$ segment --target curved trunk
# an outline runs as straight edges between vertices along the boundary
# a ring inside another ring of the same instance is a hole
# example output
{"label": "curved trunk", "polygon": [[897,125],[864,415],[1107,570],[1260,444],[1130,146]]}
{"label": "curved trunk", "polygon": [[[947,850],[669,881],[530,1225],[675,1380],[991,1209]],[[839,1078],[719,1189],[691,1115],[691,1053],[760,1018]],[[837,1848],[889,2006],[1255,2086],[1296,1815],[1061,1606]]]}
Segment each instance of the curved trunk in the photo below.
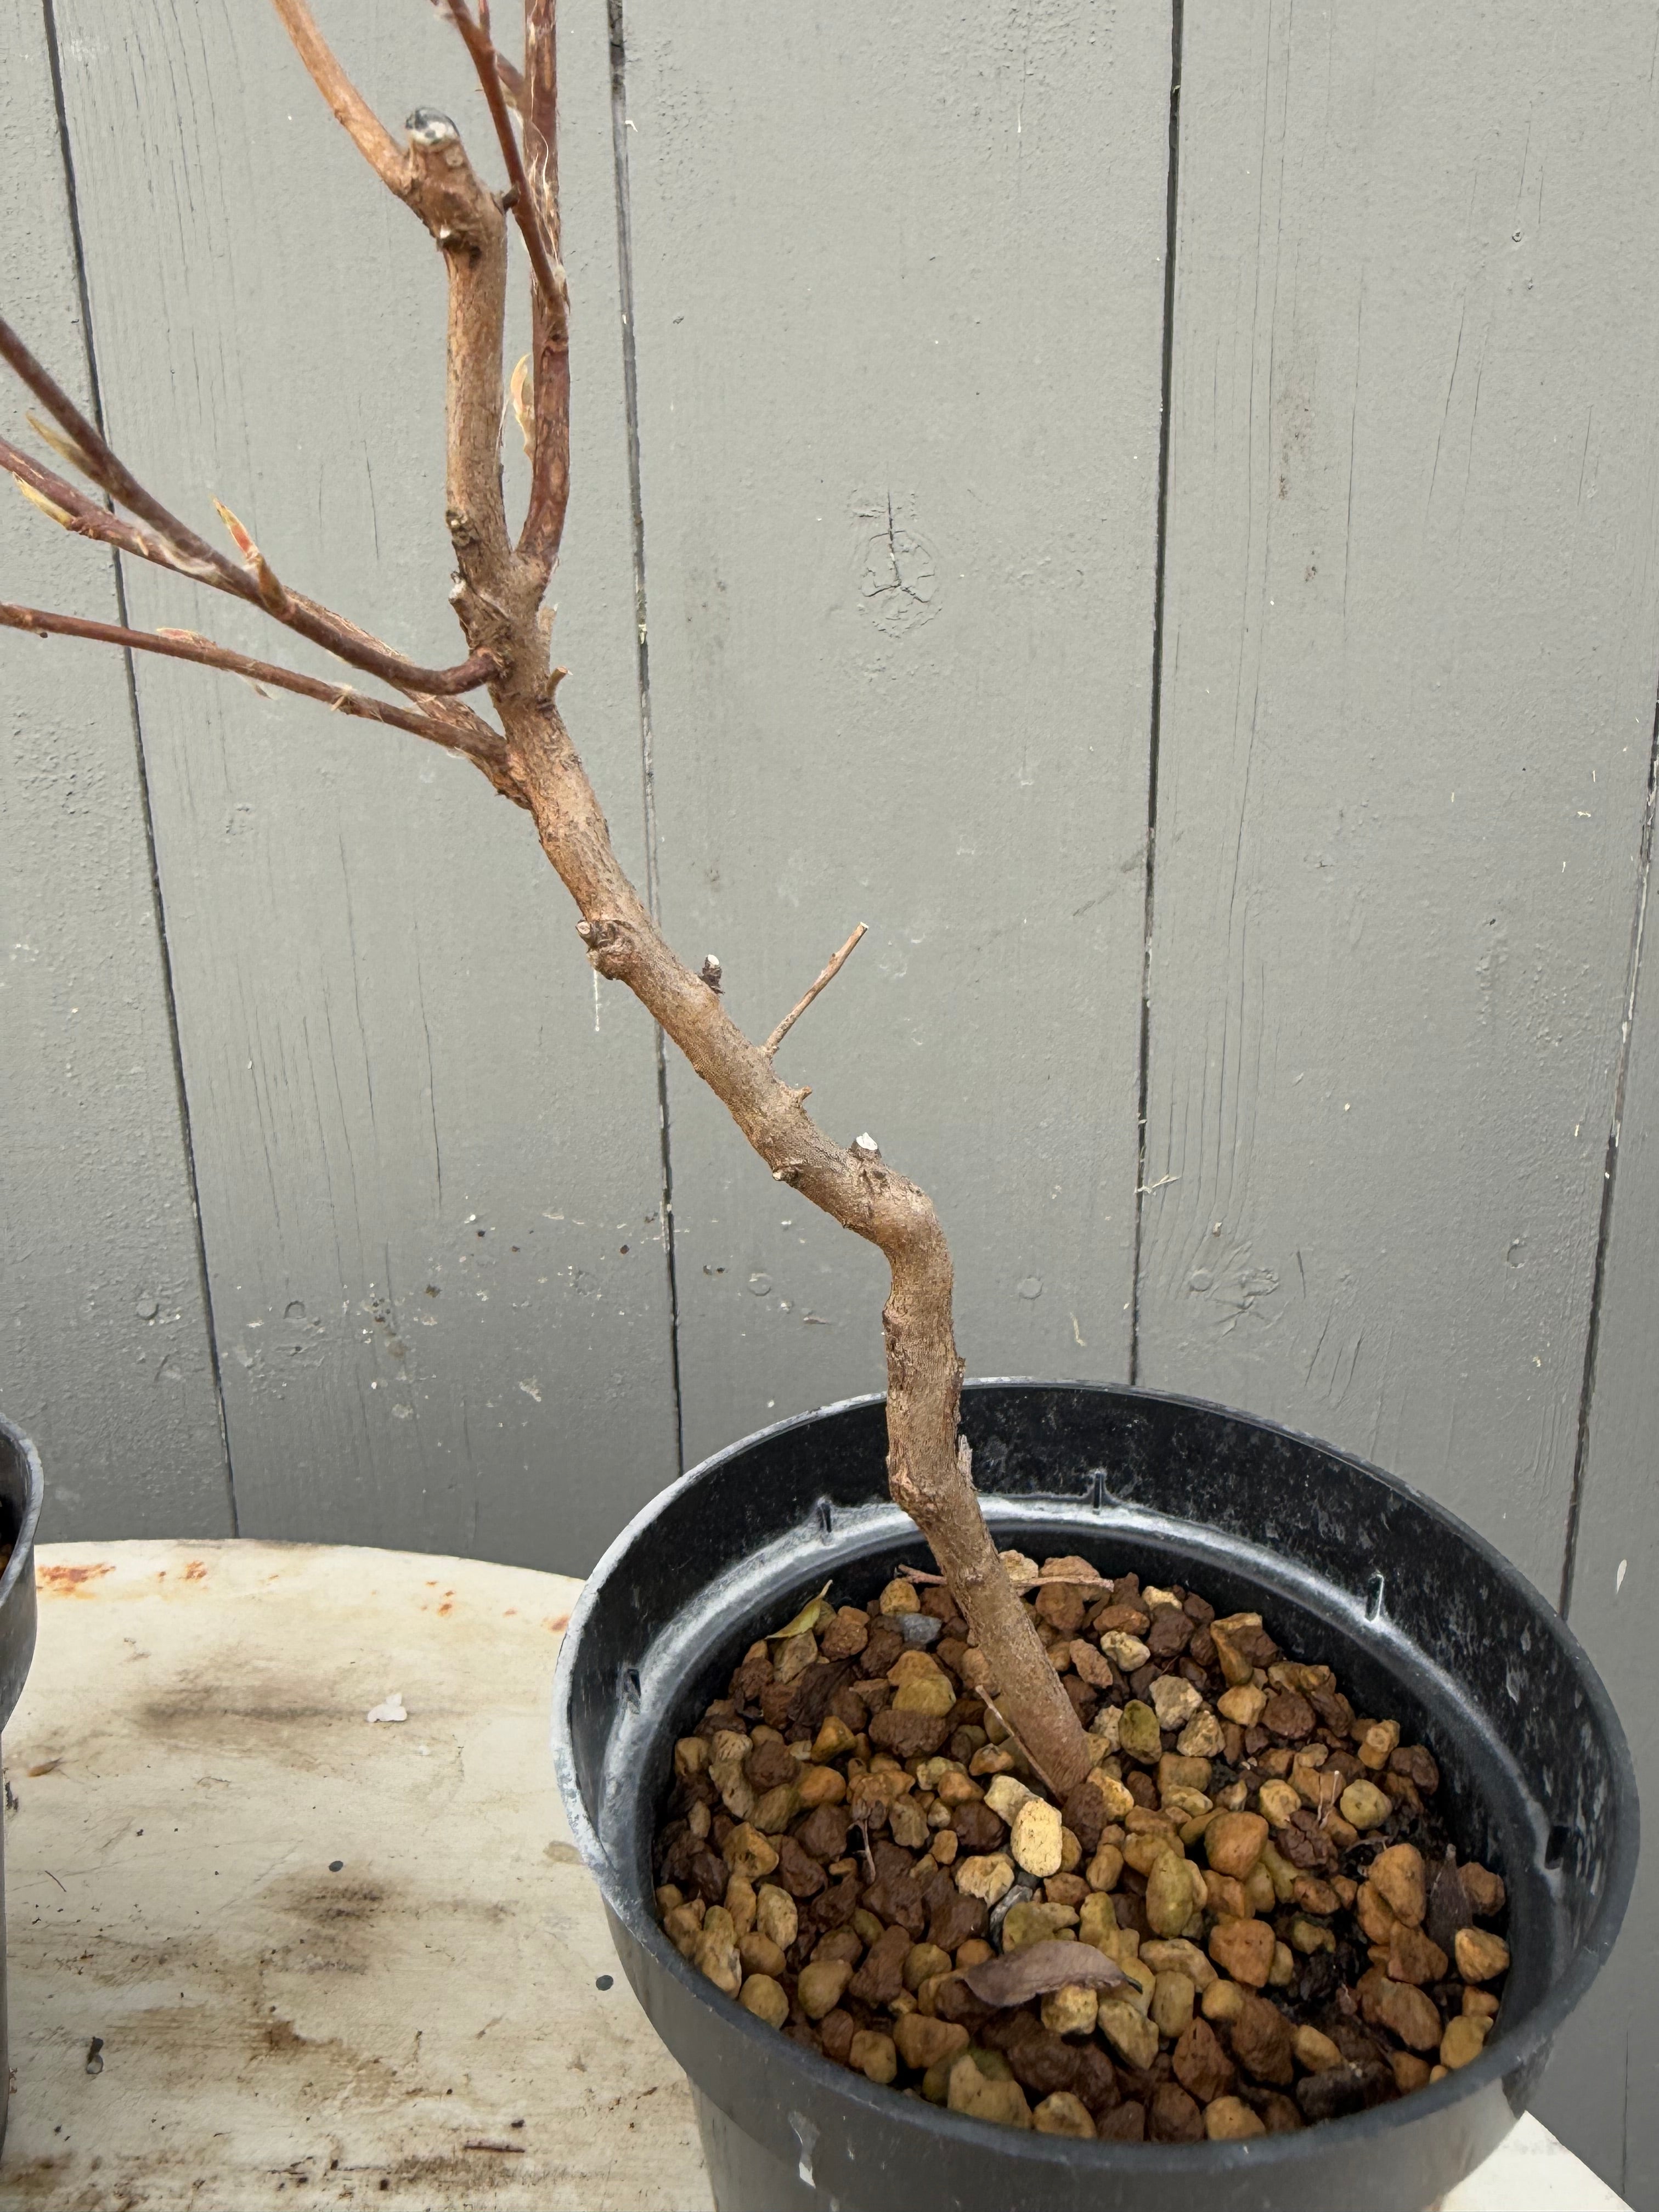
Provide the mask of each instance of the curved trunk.
{"label": "curved trunk", "polygon": [[767,1053],[735,1025],[715,988],[685,966],[667,945],[617,861],[597,799],[550,696],[514,701],[500,694],[510,764],[528,800],[544,850],[582,912],[578,928],[598,972],[626,983],[720,1100],[773,1175],[884,1253],[892,1279],[883,1316],[888,1379],[889,1480],[892,1496],[918,1525],[993,1672],[996,1707],[1044,1778],[1062,1795],[1087,1771],[1090,1758],[1078,1717],[995,1551],[972,1484],[969,1449],[957,1427],[962,1366],[952,1334],[952,1267],[945,1237],[927,1194],[884,1162],[877,1147],[862,1139],[845,1149],[824,1135],[805,1109],[805,1093],[780,1079]]}

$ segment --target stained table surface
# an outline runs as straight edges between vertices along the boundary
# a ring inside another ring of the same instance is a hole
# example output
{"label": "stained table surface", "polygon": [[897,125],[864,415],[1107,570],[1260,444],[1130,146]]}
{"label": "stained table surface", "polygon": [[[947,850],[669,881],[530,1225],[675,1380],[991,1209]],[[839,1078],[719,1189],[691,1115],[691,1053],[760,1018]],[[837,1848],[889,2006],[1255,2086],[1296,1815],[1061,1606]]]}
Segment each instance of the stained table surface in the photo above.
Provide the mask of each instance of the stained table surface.
{"label": "stained table surface", "polygon": [[[507,2212],[702,2212],[711,2204],[685,2081],[630,1996],[559,1808],[545,1746],[553,1667],[578,1583],[519,1568],[362,1548],[137,1541],[47,1547],[40,1553],[40,1635],[33,1671],[3,1746],[13,2094],[0,2203],[58,2212],[195,2212],[300,2201]],[[1442,2212],[1615,2212],[1620,2200],[1530,2118]]]}

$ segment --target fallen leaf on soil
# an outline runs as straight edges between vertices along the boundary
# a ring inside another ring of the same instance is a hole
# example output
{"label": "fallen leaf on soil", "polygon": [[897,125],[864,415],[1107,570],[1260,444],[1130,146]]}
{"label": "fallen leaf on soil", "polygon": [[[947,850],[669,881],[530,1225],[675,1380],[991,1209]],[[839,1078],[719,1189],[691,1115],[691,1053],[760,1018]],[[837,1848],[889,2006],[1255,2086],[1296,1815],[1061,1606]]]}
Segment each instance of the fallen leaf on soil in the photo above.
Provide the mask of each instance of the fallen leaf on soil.
{"label": "fallen leaf on soil", "polygon": [[783,1627],[769,1634],[767,1641],[779,1641],[816,1629],[824,1613],[833,1617],[834,1608],[826,1605],[826,1596],[832,1583],[826,1582],[822,1590],[811,1600]]}
{"label": "fallen leaf on soil", "polygon": [[1118,1966],[1091,1944],[1053,1940],[1024,1946],[1012,1953],[990,1959],[966,1970],[963,1978],[971,1992],[983,2002],[1000,2008],[1014,2007],[1069,1984],[1100,1988],[1125,1984],[1128,1978]]}

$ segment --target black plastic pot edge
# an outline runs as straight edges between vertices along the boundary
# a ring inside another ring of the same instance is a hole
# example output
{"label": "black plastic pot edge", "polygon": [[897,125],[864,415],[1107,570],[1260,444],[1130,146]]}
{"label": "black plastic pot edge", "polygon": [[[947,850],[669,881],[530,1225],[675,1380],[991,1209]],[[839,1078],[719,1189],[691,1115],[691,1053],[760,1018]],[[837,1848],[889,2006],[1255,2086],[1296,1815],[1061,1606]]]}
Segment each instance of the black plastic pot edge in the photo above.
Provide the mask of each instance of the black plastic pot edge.
{"label": "black plastic pot edge", "polygon": [[[570,1617],[556,1679],[552,1758],[575,1844],[600,1887],[620,1958],[671,2049],[683,2043],[696,2016],[720,2007],[722,2027],[740,2037],[759,2094],[734,2101],[709,2082],[697,2085],[740,2128],[763,2112],[775,2124],[784,2084],[770,2077],[803,2069],[877,2125],[916,2134],[919,2151],[946,2124],[964,2148],[977,2142],[988,2156],[1007,2156],[1008,2132],[901,2099],[781,2039],[707,1988],[665,1939],[634,1887],[611,1864],[583,1802],[569,1728],[572,1677],[584,1630],[619,1563],[687,1492],[733,1458],[826,1419],[882,1406],[882,1394],[868,1394],[773,1425],[703,1460],[644,1507],[591,1573]],[[1447,1523],[1559,1645],[1591,1706],[1614,1770],[1614,1793],[1623,1811],[1591,1926],[1566,1969],[1543,1998],[1477,2060],[1409,2100],[1413,2121],[1468,2108],[1465,2172],[1491,2153],[1524,2109],[1555,2033],[1591,1984],[1615,1942],[1634,1880],[1640,1838],[1633,1761],[1613,1705],[1577,1638],[1534,1589],[1479,1532],[1395,1476],[1304,1433],[1182,1395],[1001,1377],[970,1382],[964,1391],[1065,1391],[1205,1414],[1316,1450]],[[1305,2157],[1306,2135],[1230,2144],[1109,2146],[1110,2172],[1137,2189],[1155,2176],[1187,2185],[1227,2172],[1260,2177],[1264,2206],[1276,2201],[1275,2173],[1286,2179]],[[1332,2149],[1359,2161],[1398,2134],[1401,2106],[1393,2105],[1327,2124],[1316,2132]],[[1044,2168],[1058,2176],[1094,2166],[1103,2186],[1109,2179],[1085,2146],[1030,2135],[1020,2138],[1022,2163],[1036,2186]],[[1366,1591],[1348,1592],[1356,1616],[1366,1615]],[[1034,1494],[1017,1502],[1028,1518],[1043,1502]],[[1135,1516],[1152,1528],[1164,1516],[1142,1510]],[[811,2145],[803,2145],[803,2179],[811,2173]],[[1501,2089],[1502,2106],[1484,2093]],[[1350,2202],[1371,2201],[1362,2188]]]}
{"label": "black plastic pot edge", "polygon": [[[9,1507],[16,1522],[10,1556],[0,1580],[0,1732],[8,1725],[26,1679],[34,1649],[37,1616],[33,1562],[34,1540],[43,1499],[44,1479],[40,1455],[29,1437],[0,1415],[0,1502]],[[4,1941],[3,1823],[0,1821],[0,2086],[9,2080]],[[0,2147],[3,2146],[9,2099],[0,2092]]]}
{"label": "black plastic pot edge", "polygon": [[18,1700],[33,1653],[37,1620],[33,1572],[33,1546],[44,1497],[44,1474],[39,1452],[30,1438],[3,1416],[0,1414],[0,1501],[11,1506],[18,1520],[10,1555],[0,1580],[0,1731],[7,1724]]}

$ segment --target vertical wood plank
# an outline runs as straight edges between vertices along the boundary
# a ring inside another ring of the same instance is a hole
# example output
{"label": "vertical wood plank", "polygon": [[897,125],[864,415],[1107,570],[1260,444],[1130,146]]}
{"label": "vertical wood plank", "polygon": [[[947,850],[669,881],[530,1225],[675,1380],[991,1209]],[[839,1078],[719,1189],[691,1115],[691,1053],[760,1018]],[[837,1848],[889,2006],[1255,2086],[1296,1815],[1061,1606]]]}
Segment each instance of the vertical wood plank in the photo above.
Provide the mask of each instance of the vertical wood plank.
{"label": "vertical wood plank", "polygon": [[[629,0],[627,80],[653,726],[664,920],[684,951],[719,953],[736,1018],[764,1036],[860,919],[871,936],[781,1049],[780,1069],[817,1087],[813,1111],[845,1142],[866,1129],[934,1194],[957,1255],[959,1340],[970,1372],[1120,1377],[1127,1371],[1170,48],[1167,8],[1108,11],[1082,4],[793,9],[787,37],[754,4]],[[678,1066],[670,1069],[686,1449],[694,1457],[769,1419],[882,1382],[880,1258],[765,1178],[711,1100]]]}
{"label": "vertical wood plank", "polygon": [[[1654,1469],[1659,1462],[1659,1367],[1656,1367],[1654,1286],[1659,1277],[1659,975],[1649,908],[1639,1000],[1633,1024],[1601,1310],[1570,1619],[1612,1695],[1632,1742],[1650,1833],[1659,1796],[1659,1723],[1653,1695],[1652,1613],[1659,1582],[1659,1514],[1655,1513]],[[1588,2001],[1559,2037],[1537,2103],[1540,2118],[1638,2212],[1659,2209],[1659,2047],[1656,2047],[1651,1963],[1659,1937],[1659,1876],[1650,1845],[1644,1856],[1620,1945]]]}
{"label": "vertical wood plank", "polygon": [[[435,1547],[578,1572],[675,1467],[657,1104],[649,1025],[629,1006],[598,1004],[564,897],[522,817],[462,765],[404,740],[163,663],[139,678],[234,1457],[246,1534]],[[112,433],[137,468],[208,528],[213,493],[238,511],[282,573],[428,661],[456,657],[442,494],[443,277],[425,233],[376,183],[311,88],[268,6],[63,0],[70,109]],[[579,304],[574,505],[563,563],[559,650],[574,671],[563,697],[632,862],[640,860],[640,769],[606,33],[601,9],[572,10],[562,54],[568,258]],[[494,143],[457,39],[430,9],[380,1],[319,11],[367,94],[395,129],[418,103],[452,110],[486,171]],[[149,571],[130,580],[136,617],[271,644],[255,618]]]}
{"label": "vertical wood plank", "polygon": [[1659,647],[1655,574],[1659,294],[1629,279],[1659,245],[1653,0],[1575,10],[1504,6],[1354,10],[1256,1],[1188,12],[1184,75],[1140,1337],[1142,1378],[1268,1413],[1380,1460],[1467,1514],[1554,1596],[1560,1565]]}
{"label": "vertical wood plank", "polygon": [[[224,1535],[231,1530],[230,1499],[130,697],[124,665],[115,656],[73,655],[8,631],[0,636],[0,1126],[5,1132],[0,1182],[0,1407],[39,1439],[46,1471],[46,1536]],[[7,208],[6,308],[86,404],[88,379],[71,226],[45,30],[39,0],[0,0],[0,204]],[[106,620],[117,618],[110,563],[53,529],[6,488],[0,503],[0,592]],[[3,417],[7,435],[22,435],[26,395],[8,378]]]}

